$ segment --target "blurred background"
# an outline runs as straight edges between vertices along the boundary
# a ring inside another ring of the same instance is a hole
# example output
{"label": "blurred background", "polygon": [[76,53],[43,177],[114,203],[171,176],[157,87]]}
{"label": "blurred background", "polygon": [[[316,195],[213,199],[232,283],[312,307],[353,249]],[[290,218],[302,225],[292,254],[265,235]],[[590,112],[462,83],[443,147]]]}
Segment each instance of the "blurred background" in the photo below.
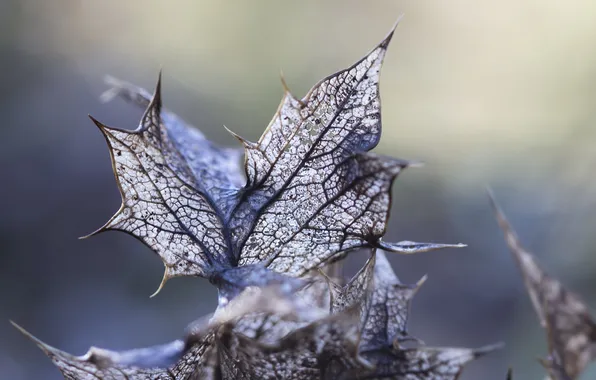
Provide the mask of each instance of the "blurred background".
{"label": "blurred background", "polygon": [[[76,238],[97,229],[117,210],[120,200],[104,140],[87,117],[87,113],[112,126],[135,128],[142,111],[119,100],[103,105],[97,98],[106,88],[102,81],[106,73],[152,89],[160,68],[164,68],[163,97],[166,105],[220,144],[233,145],[237,142],[222,129],[224,124],[250,140],[256,141],[276,109],[281,95],[280,68],[293,92],[300,97],[321,78],[353,63],[383,38],[400,14],[405,13],[386,58],[381,81],[384,133],[377,152],[427,162],[425,168],[407,170],[396,182],[388,239],[468,243],[469,248],[390,258],[403,282],[413,282],[428,273],[429,279],[414,301],[410,332],[432,346],[478,346],[504,340],[507,348],[468,365],[461,379],[504,379],[507,368],[513,366],[516,379],[540,379],[544,372],[534,358],[546,355],[546,341],[490,209],[484,189],[489,184],[528,249],[536,253],[544,268],[583,296],[596,312],[596,180],[592,171],[596,164],[596,34],[596,3],[592,1],[523,0],[494,2],[467,0],[279,2],[162,1],[4,0],[0,2],[0,259],[0,377],[4,379],[60,379],[60,375],[42,352],[7,323],[10,318],[50,344],[78,355],[93,345],[117,350],[161,343],[178,337],[189,322],[214,310],[217,292],[207,281],[195,278],[171,280],[157,297],[149,299],[161,280],[163,267],[157,256],[129,235],[113,232],[82,241]],[[351,275],[366,255],[353,254],[346,274]],[[581,379],[596,378],[594,365]]]}

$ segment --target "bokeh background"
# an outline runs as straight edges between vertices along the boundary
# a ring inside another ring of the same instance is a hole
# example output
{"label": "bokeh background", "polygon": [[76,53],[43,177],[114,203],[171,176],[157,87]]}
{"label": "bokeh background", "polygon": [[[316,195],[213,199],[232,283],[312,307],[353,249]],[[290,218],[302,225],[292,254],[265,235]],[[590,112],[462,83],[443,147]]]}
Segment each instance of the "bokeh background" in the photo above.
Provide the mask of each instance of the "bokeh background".
{"label": "bokeh background", "polygon": [[[496,2],[468,0],[277,2],[165,1],[1,0],[0,11],[0,379],[60,379],[59,373],[38,349],[8,324],[10,318],[53,346],[81,355],[91,344],[116,350],[161,343],[178,337],[188,322],[215,309],[216,290],[203,279],[172,279],[157,297],[149,298],[161,280],[163,268],[159,259],[140,243],[123,233],[108,233],[86,240],[76,240],[105,223],[121,203],[103,138],[87,117],[89,113],[109,125],[134,128],[142,111],[119,100],[102,105],[97,98],[106,89],[102,77],[108,73],[152,89],[159,69],[164,68],[164,104],[197,126],[219,144],[237,144],[223,129],[224,124],[252,141],[257,139],[276,109],[281,95],[280,68],[294,94],[303,95],[318,79],[351,64],[381,40],[401,13],[405,15],[386,58],[381,81],[384,133],[377,152],[427,162],[426,167],[407,171],[397,180],[388,239],[469,243],[469,248],[390,258],[403,282],[413,282],[428,273],[429,279],[414,301],[410,331],[431,345],[477,346],[504,340],[506,348],[468,366],[462,379],[504,379],[507,368],[513,366],[516,379],[540,379],[544,373],[534,358],[546,354],[546,342],[487,202],[484,187],[490,185],[527,247],[536,253],[545,268],[578,293],[596,310],[596,183],[593,171],[596,164],[596,7],[595,1],[509,0]],[[353,254],[347,276],[364,260],[364,255]],[[593,366],[581,379],[596,378]]]}

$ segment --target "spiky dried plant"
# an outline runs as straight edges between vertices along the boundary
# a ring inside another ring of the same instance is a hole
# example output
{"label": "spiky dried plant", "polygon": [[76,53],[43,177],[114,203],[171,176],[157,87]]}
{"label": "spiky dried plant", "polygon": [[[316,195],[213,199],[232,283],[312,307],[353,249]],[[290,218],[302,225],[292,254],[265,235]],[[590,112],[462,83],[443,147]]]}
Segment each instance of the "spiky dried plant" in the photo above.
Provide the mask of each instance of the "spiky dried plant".
{"label": "spiky dried plant", "polygon": [[[168,279],[180,276],[205,276],[219,291],[218,307],[213,314],[191,323],[180,339],[160,346],[118,352],[92,347],[84,356],[74,356],[45,344],[17,326],[26,335],[35,341],[68,379],[369,379],[444,380],[457,379],[466,363],[500,346],[492,345],[477,349],[428,347],[406,331],[411,301],[427,277],[411,285],[400,283],[383,251],[409,254],[465,245],[406,242],[391,243],[383,240],[389,215],[392,183],[400,172],[414,163],[370,153],[381,138],[380,69],[394,30],[377,46],[355,64],[320,81],[301,100],[290,93],[284,82],[282,103],[258,142],[254,143],[237,136],[245,149],[222,148],[207,140],[202,133],[162,107],[160,79],[153,93],[111,77],[104,101],[117,96],[147,109],[137,129],[132,131],[109,127],[92,118],[106,140],[123,204],[114,216],[94,234],[110,230],[126,231],[146,244],[161,258],[166,268],[158,292]],[[549,357],[543,361],[552,379],[575,379],[593,357],[591,346],[596,333],[585,304],[540,270],[531,254],[522,249],[508,223],[493,201],[499,222],[520,269],[536,311],[549,336]],[[367,263],[353,278],[344,283],[334,270],[348,252],[361,248],[371,252]]]}

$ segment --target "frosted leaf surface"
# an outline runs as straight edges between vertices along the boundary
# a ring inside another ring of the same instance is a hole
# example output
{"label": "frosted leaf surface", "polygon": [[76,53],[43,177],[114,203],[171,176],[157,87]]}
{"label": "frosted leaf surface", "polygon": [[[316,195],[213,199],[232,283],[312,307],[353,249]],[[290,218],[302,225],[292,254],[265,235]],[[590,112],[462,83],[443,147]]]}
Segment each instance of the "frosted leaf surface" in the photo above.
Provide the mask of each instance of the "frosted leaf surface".
{"label": "frosted leaf surface", "polygon": [[106,230],[121,230],[132,234],[153,249],[162,259],[166,267],[164,281],[172,277],[184,275],[208,276],[214,269],[231,266],[222,223],[217,209],[213,207],[213,200],[193,174],[188,162],[171,138],[171,133],[162,122],[160,87],[159,82],[155,93],[136,131],[127,131],[108,127],[95,121],[106,139],[110,148],[112,163],[122,197],[121,209],[98,232]]}
{"label": "frosted leaf surface", "polygon": [[230,227],[240,265],[264,262],[270,269],[298,277],[311,269],[341,258],[347,251],[362,247],[376,247],[385,232],[391,197],[392,183],[401,170],[409,166],[409,162],[380,156],[366,152],[376,146],[381,135],[379,75],[384,56],[394,31],[388,37],[356,64],[324,79],[312,88],[303,99],[296,99],[287,89],[276,114],[257,143],[245,142],[247,184],[231,216]]}
{"label": "frosted leaf surface", "polygon": [[[245,287],[278,280],[273,274],[263,273],[258,284],[242,281],[244,274],[230,269],[252,265],[295,277],[343,257],[348,251],[361,247],[383,247],[394,252],[409,253],[449,247],[453,245],[404,242],[388,243],[382,241],[391,203],[391,187],[397,175],[411,163],[367,152],[376,146],[381,136],[381,113],[379,82],[381,66],[394,30],[367,55],[350,67],[333,74],[316,84],[303,99],[296,98],[286,89],[277,112],[257,143],[251,143],[237,136],[243,142],[245,155],[244,176],[238,163],[239,150],[219,148],[171,112],[162,109],[159,82],[154,94],[113,78],[107,78],[111,88],[103,96],[105,100],[118,96],[147,108],[139,126],[134,132],[113,128],[96,123],[108,141],[115,173],[122,195],[122,207],[100,231],[112,229],[125,231],[142,240],[162,258],[166,267],[163,283],[171,277],[189,275],[207,277],[224,292],[219,299],[227,300]],[[228,277],[220,282],[225,271]]]}
{"label": "frosted leaf surface", "polygon": [[[279,108],[267,129],[256,144],[245,142],[246,156],[247,189],[231,220],[232,231],[241,263],[249,263],[268,258],[277,248],[289,243],[280,236],[268,232],[272,226],[284,226],[289,235],[299,232],[302,225],[322,207],[337,196],[356,176],[353,169],[359,169],[352,156],[370,150],[378,143],[381,131],[379,90],[379,73],[392,33],[370,53],[350,68],[332,75],[313,87],[302,101],[286,91]],[[285,216],[294,212],[298,214],[286,223],[282,224],[281,212]],[[258,250],[258,257],[253,252]],[[266,250],[261,252],[257,247]],[[288,210],[289,205],[295,206]]]}
{"label": "frosted leaf surface", "polygon": [[[244,185],[245,181],[242,165],[243,153],[242,149],[221,147],[208,140],[198,129],[190,125],[170,111],[162,107],[160,115],[162,123],[173,143],[188,164],[194,178],[201,180],[195,181],[189,178],[189,182],[198,182],[196,186],[209,185],[203,191],[208,192],[215,203],[224,207],[232,203],[226,200],[234,194]],[[124,81],[111,77],[106,77],[106,83],[112,87],[101,96],[104,101],[108,101],[117,96],[136,105],[145,109],[149,107],[153,96],[146,90]]]}

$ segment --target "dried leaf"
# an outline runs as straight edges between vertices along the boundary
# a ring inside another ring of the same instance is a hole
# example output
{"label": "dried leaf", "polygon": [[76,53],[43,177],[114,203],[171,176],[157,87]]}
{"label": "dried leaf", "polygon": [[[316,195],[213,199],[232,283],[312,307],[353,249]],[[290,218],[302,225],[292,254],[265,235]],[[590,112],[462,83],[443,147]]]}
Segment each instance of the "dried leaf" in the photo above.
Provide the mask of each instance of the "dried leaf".
{"label": "dried leaf", "polygon": [[343,287],[329,279],[329,286],[331,294],[331,313],[336,313],[351,307],[359,307],[361,322],[360,352],[388,347],[398,343],[398,340],[417,340],[407,334],[406,327],[412,299],[426,279],[426,275],[416,285],[405,285],[400,283],[383,252],[379,250],[375,250],[362,269]]}
{"label": "dried leaf", "polygon": [[[454,246],[448,245],[405,242],[395,244],[382,242],[389,210],[391,185],[401,170],[409,166],[409,162],[367,153],[378,144],[381,132],[379,86],[379,71],[393,32],[356,64],[326,78],[313,87],[301,101],[286,90],[277,113],[257,143],[251,143],[239,137],[245,148],[246,184],[240,189],[236,150],[224,150],[215,146],[172,114],[161,109],[160,81],[152,98],[143,90],[113,79],[107,98],[119,95],[140,104],[148,105],[137,131],[128,131],[108,127],[95,121],[108,141],[115,173],[122,195],[122,206],[113,218],[97,232],[108,230],[123,230],[142,240],[162,258],[166,268],[162,285],[168,278],[190,275],[207,277],[224,292],[223,301],[233,297],[246,286],[259,286],[280,280],[260,265],[281,274],[300,276],[313,269],[341,258],[350,250],[361,247],[382,247],[396,252],[410,253]],[[258,284],[246,280],[245,275],[233,269],[254,264],[261,273],[253,278]]]}
{"label": "dried leaf", "polygon": [[375,254],[373,252],[365,264],[344,287],[341,286],[329,279],[329,287],[331,299],[330,312],[337,313],[357,306],[364,310],[367,308],[368,294],[372,288],[373,278],[373,273],[375,266]]}
{"label": "dried leaf", "polygon": [[297,292],[295,296],[296,308],[309,311],[308,313],[302,312],[292,318],[285,317],[279,313],[254,313],[243,317],[237,321],[234,327],[234,332],[242,334],[261,343],[273,344],[291,332],[305,326],[326,315],[325,311],[330,309],[330,303],[329,286],[326,281],[320,278],[314,278],[302,289]]}
{"label": "dried leaf", "polygon": [[393,348],[367,352],[363,354],[364,358],[372,363],[375,367],[374,374],[363,376],[359,378],[373,379],[428,380],[453,380],[458,379],[465,365],[471,361],[486,354],[502,347],[502,343],[477,349],[455,348],[432,348],[422,347],[406,349]]}
{"label": "dried leaf", "polygon": [[[164,281],[171,277],[182,275],[196,275],[208,277],[213,268],[231,267],[231,259],[227,254],[227,243],[220,217],[212,206],[213,198],[203,187],[209,184],[195,178],[188,162],[174,142],[174,132],[162,125],[160,85],[159,81],[154,95],[136,131],[128,131],[108,127],[94,120],[107,140],[110,150],[113,168],[119,185],[122,198],[121,208],[98,232],[109,230],[122,230],[140,239],[162,257],[166,267]],[[198,151],[203,151],[205,139],[202,143],[193,144]],[[214,166],[200,169],[207,171],[220,169]],[[180,128],[183,132],[190,128]],[[188,132],[185,136],[193,136]]]}
{"label": "dried leaf", "polygon": [[533,255],[522,247],[517,236],[489,191],[489,196],[498,222],[504,233],[507,244],[522,274],[526,288],[541,324],[547,331],[549,336],[550,354],[560,358],[559,365],[563,367],[567,376],[572,379],[577,378],[588,364],[595,356],[593,345],[596,341],[596,327],[587,307],[579,296],[565,289],[560,282],[546,274],[540,267]]}
{"label": "dried leaf", "polygon": [[[215,201],[231,196],[241,188],[245,182],[244,172],[241,165],[243,153],[242,149],[219,147],[210,141],[196,128],[190,125],[168,110],[162,108],[160,114],[161,120],[174,144],[186,161],[195,178],[200,178],[202,183],[208,185],[208,191]],[[153,95],[147,91],[130,83],[108,76],[105,81],[111,88],[102,95],[101,99],[106,102],[117,96],[136,105],[145,109],[149,108]]]}
{"label": "dried leaf", "polygon": [[422,277],[416,285],[403,285],[394,273],[383,251],[377,249],[374,271],[374,279],[369,306],[366,312],[366,321],[363,328],[360,346],[361,351],[374,350],[393,345],[400,340],[412,339],[407,332],[407,325],[412,298],[426,280],[426,276]]}
{"label": "dried leaf", "polygon": [[324,310],[305,306],[297,299],[287,297],[279,287],[270,286],[265,288],[248,288],[224,307],[220,307],[212,317],[203,317],[189,326],[184,340],[177,340],[168,344],[119,352],[92,347],[84,356],[74,356],[45,344],[17,325],[13,323],[20,331],[35,342],[52,360],[67,379],[185,379],[203,372],[213,372],[216,370],[208,366],[214,363],[214,358],[203,360],[203,355],[209,350],[213,350],[218,336],[234,329],[236,321],[247,314],[258,313],[270,313],[281,319],[286,318],[293,320],[316,320],[327,316]]}
{"label": "dried leaf", "polygon": [[224,360],[237,362],[236,371],[223,378],[234,379],[240,372],[246,379],[285,379],[304,380],[316,378],[330,378],[328,371],[338,364],[337,359],[349,366],[357,362],[357,320],[353,312],[350,311],[319,320],[292,332],[274,344],[266,345],[238,334],[231,334],[227,342],[227,354]]}
{"label": "dried leaf", "polygon": [[[555,322],[552,314],[545,313],[545,322],[546,324],[545,329],[547,333],[548,351],[549,353],[546,359],[539,359],[539,362],[546,368],[549,380],[571,380],[571,377],[567,374],[563,360],[556,348],[555,336],[555,332],[553,329],[553,322]],[[547,304],[543,305],[543,310],[549,309],[548,308]],[[544,303],[548,302],[546,299]]]}
{"label": "dried leaf", "polygon": [[194,372],[189,380],[219,380],[223,379],[223,369],[226,363],[222,363],[219,349],[219,345],[216,341],[214,344],[210,346],[203,356],[204,359],[201,367]]}
{"label": "dried leaf", "polygon": [[[108,127],[93,119],[108,142],[112,164],[123,202],[119,210],[99,231],[122,230],[140,239],[160,256],[166,268],[160,288],[170,278],[178,276],[199,276],[208,278],[219,290],[219,305],[214,315],[191,323],[183,340],[149,348],[118,352],[94,348],[79,358],[50,347],[23,331],[49,355],[67,379],[312,379],[395,378],[406,379],[455,379],[464,364],[488,350],[412,348],[402,350],[394,341],[405,336],[409,302],[422,282],[412,287],[399,283],[383,253],[374,254],[377,247],[400,253],[414,253],[464,245],[383,241],[391,202],[391,187],[399,172],[413,163],[370,153],[381,137],[379,73],[392,33],[359,62],[320,81],[300,101],[286,89],[275,117],[256,144],[238,137],[244,146],[244,169],[240,164],[240,150],[219,148],[161,105],[161,74],[154,94],[110,77],[111,88],[102,98],[119,96],[147,108],[136,131]],[[306,276],[345,257],[348,251],[363,247],[372,248],[373,254],[359,273],[345,285]],[[367,347],[366,356],[360,356],[359,343]]]}
{"label": "dried leaf", "polygon": [[211,341],[196,342],[190,349],[185,349],[185,344],[181,339],[165,345],[161,345],[147,348],[118,352],[92,347],[84,356],[74,356],[44,343],[13,322],[13,325],[29,338],[34,341],[53,362],[67,380],[113,380],[190,379],[193,374],[201,371],[203,355],[210,345]]}

